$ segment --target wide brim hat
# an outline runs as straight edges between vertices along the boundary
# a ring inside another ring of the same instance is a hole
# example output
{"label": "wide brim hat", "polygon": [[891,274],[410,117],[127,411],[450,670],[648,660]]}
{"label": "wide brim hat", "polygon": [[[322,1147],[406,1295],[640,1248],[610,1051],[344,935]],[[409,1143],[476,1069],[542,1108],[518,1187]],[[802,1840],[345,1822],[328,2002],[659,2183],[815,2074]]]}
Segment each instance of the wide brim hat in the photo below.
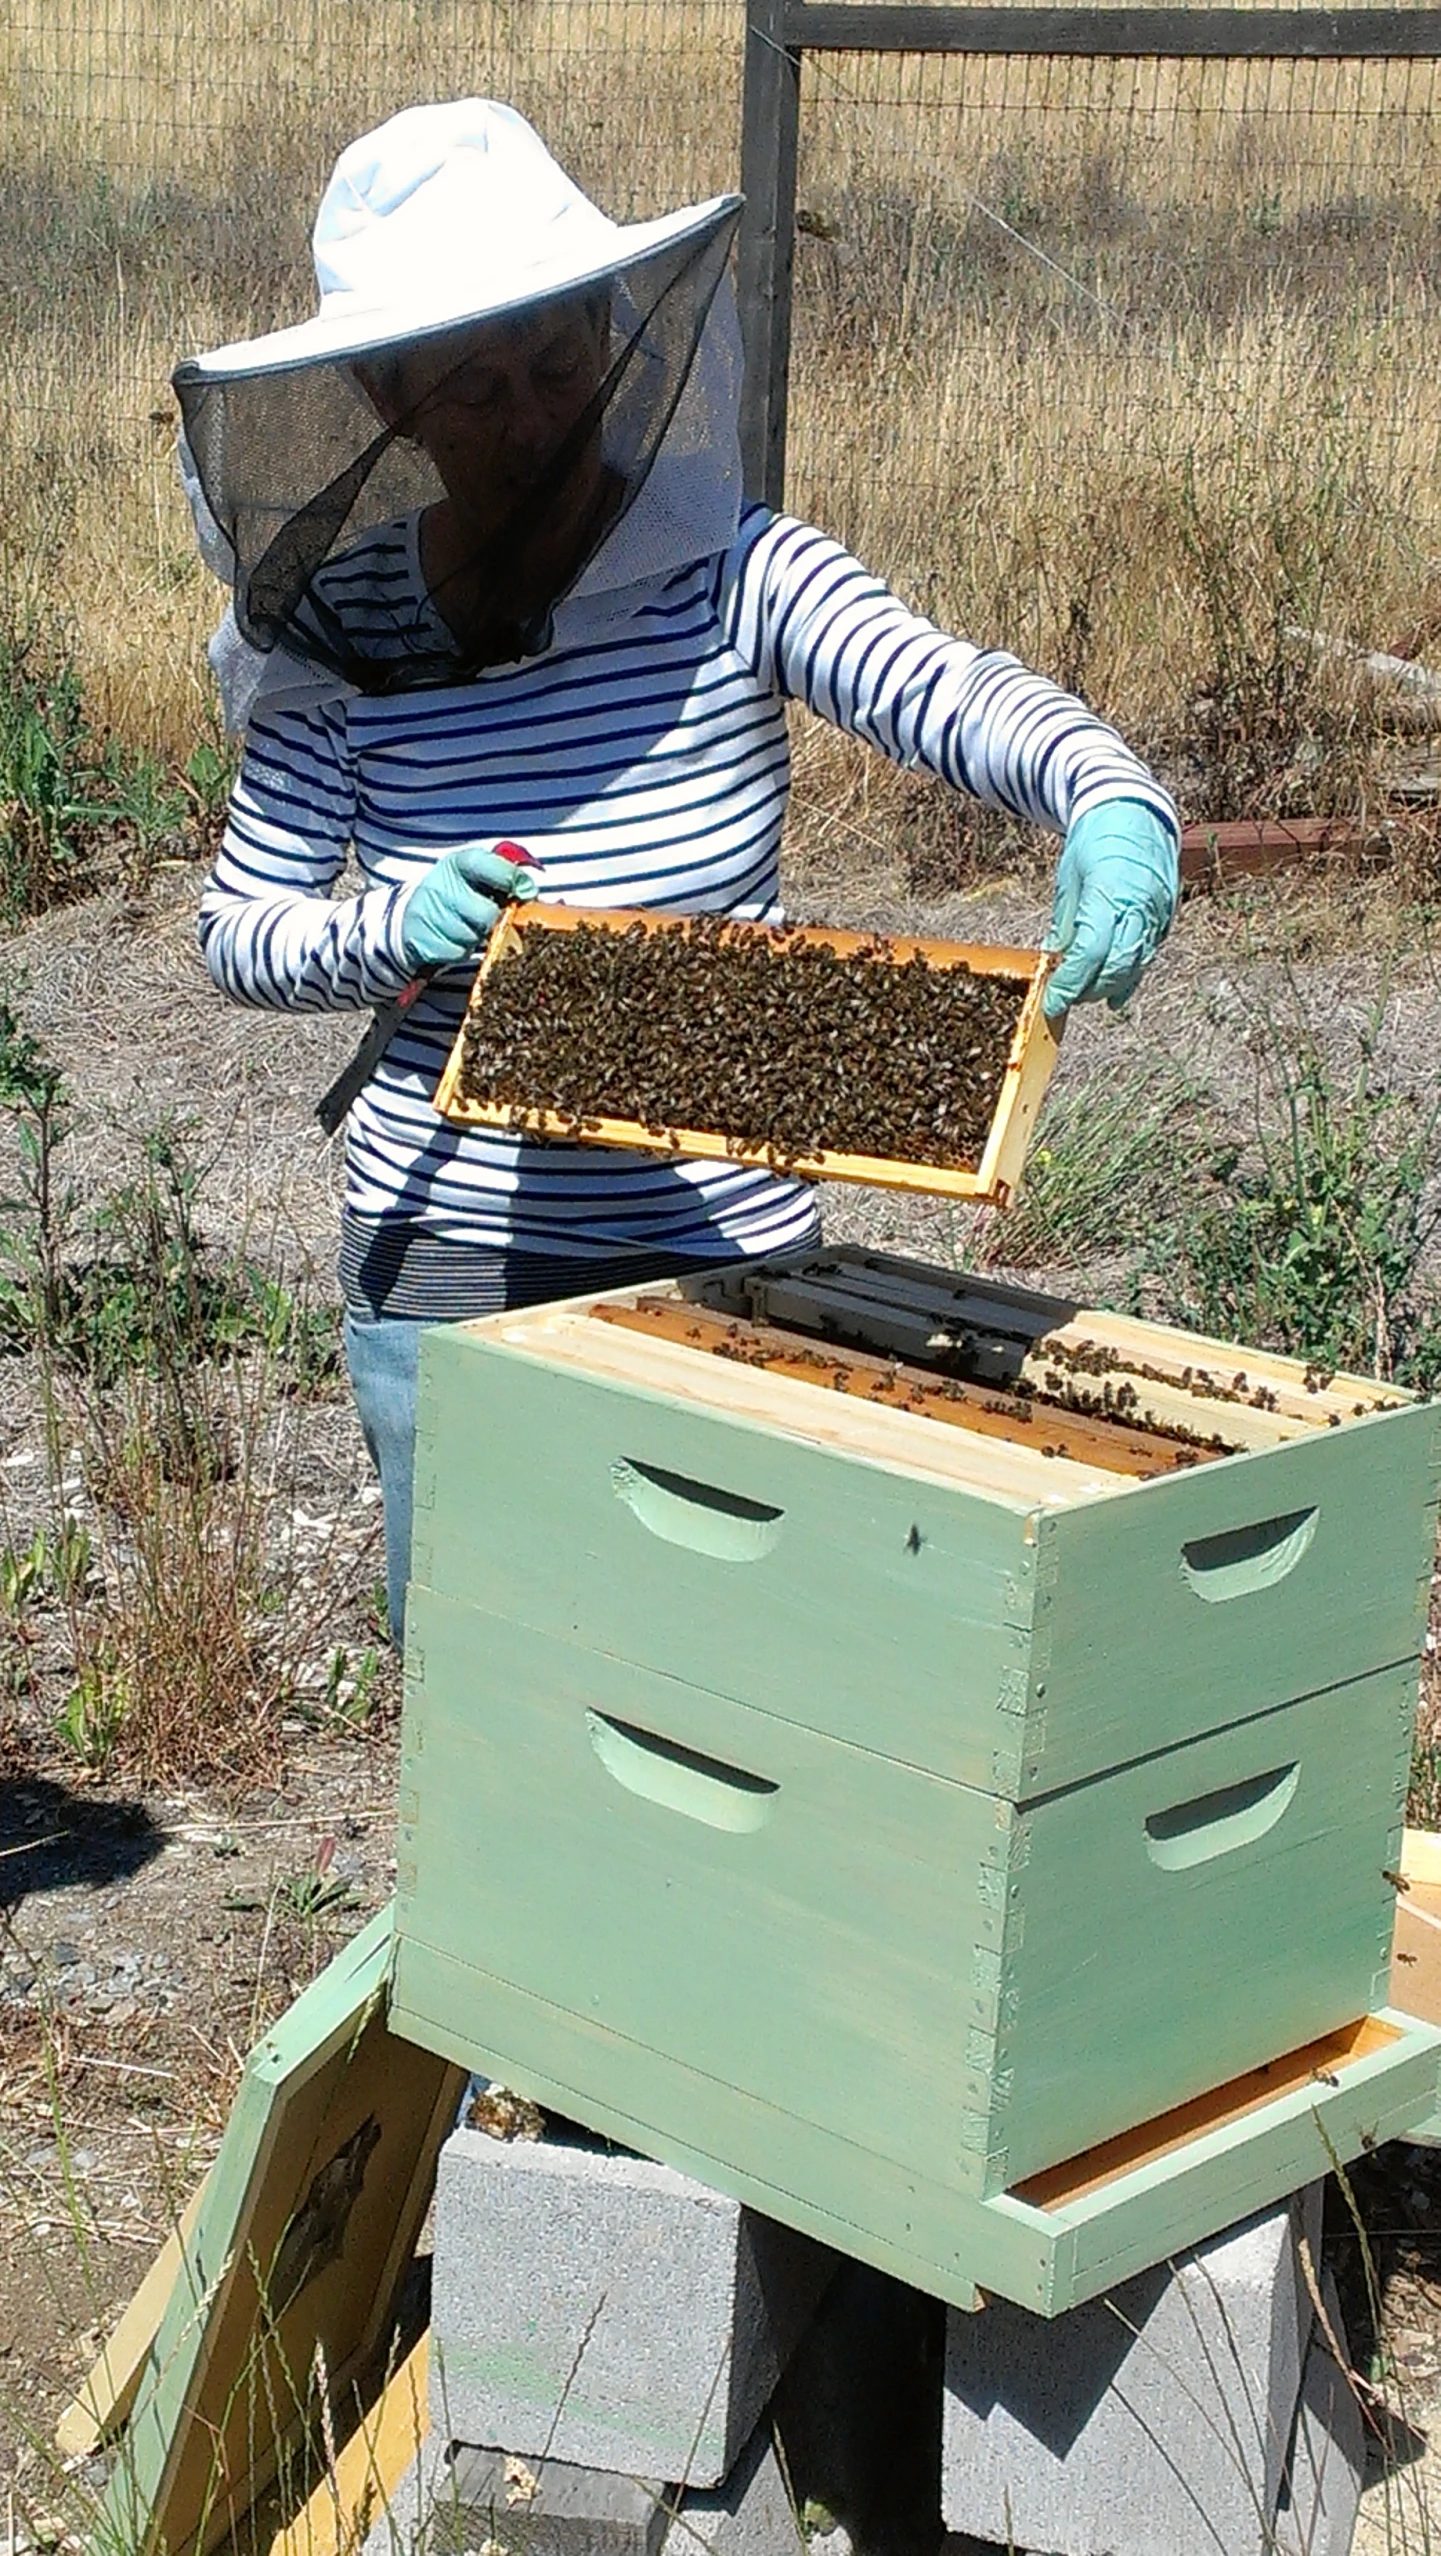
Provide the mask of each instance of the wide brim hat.
{"label": "wide brim hat", "polygon": [[605,284],[649,259],[732,230],[742,205],[738,195],[723,195],[638,224],[614,223],[574,185],[521,114],[498,101],[470,99],[407,109],[348,147],[338,161],[317,214],[312,243],[320,302],[316,316],[292,326],[222,346],[179,367],[176,383],[227,382],[355,358],[507,316]]}

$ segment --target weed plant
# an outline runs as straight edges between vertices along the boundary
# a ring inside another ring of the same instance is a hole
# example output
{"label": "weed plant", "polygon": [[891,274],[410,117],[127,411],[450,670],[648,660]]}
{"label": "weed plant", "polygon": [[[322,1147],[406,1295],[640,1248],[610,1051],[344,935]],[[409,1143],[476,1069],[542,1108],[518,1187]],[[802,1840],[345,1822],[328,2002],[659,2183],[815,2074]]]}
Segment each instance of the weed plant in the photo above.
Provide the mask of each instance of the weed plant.
{"label": "weed plant", "polygon": [[181,781],[170,778],[152,753],[127,749],[117,738],[102,742],[93,733],[72,648],[63,635],[31,625],[15,630],[0,623],[0,923],[13,925],[91,889],[102,875],[118,870],[131,890],[141,884],[166,846],[179,840],[194,817],[207,821],[226,764],[215,745],[194,748]]}
{"label": "weed plant", "polygon": [[1206,1335],[1279,1351],[1329,1373],[1342,1369],[1429,1392],[1441,1384],[1441,1281],[1431,1255],[1440,1220],[1441,1097],[1425,1100],[1398,1086],[1381,1063],[1384,998],[1355,1033],[1349,1070],[1322,1039],[1292,976],[1278,1006],[1258,1011],[1246,1036],[1254,1072],[1245,1128],[1199,1080],[1146,1064],[1108,1084],[1057,1091],[1044,1110],[1016,1209],[986,1226],[980,1250],[994,1264],[1080,1269],[1099,1262],[1127,1307]]}
{"label": "weed plant", "polygon": [[[336,1319],[247,1252],[213,1253],[198,1229],[200,1175],[175,1122],[147,1132],[138,1173],[85,1209],[65,1169],[73,1122],[61,1076],[7,1006],[0,1005],[0,1109],[15,1131],[18,1187],[0,1211],[0,1349],[31,1354],[40,1372],[52,1517],[30,1543],[0,1554],[0,1626],[13,1748],[21,1703],[38,1704],[47,1634],[57,1636],[69,1664],[55,1727],[79,1764],[98,1774],[119,1763],[148,1783],[254,1775],[275,1764],[297,1663],[319,1644],[327,1594],[295,1573],[283,1527],[285,1402],[328,1390],[340,1368]],[[343,1719],[363,1723],[375,1666],[347,1679]],[[93,1507],[93,1528],[80,1524],[71,1504],[82,1486]],[[67,1477],[67,1446],[79,1430],[82,1480]]]}
{"label": "weed plant", "polygon": [[1357,1034],[1349,1079],[1340,1078],[1306,1019],[1268,1027],[1255,1045],[1252,1125],[1246,1139],[1218,1144],[1199,1179],[1180,1192],[1175,1216],[1137,1270],[1137,1289],[1150,1302],[1165,1298],[1169,1318],[1208,1335],[1280,1350],[1326,1372],[1345,1370],[1430,1391],[1441,1381],[1441,1291],[1426,1259],[1441,1213],[1435,1182],[1441,1100],[1422,1101],[1391,1084],[1378,1066],[1379,1010]]}
{"label": "weed plant", "polygon": [[1422,1703],[1414,1748],[1407,1816],[1410,1824],[1433,1832],[1441,1830],[1441,1711],[1438,1707],[1434,1654],[1429,1654],[1423,1665]]}
{"label": "weed plant", "polygon": [[0,999],[0,1113],[12,1123],[18,1159],[19,1187],[0,1207],[0,1352],[39,1349],[52,1363],[105,1389],[135,1370],[169,1383],[182,1404],[186,1378],[203,1363],[259,1348],[276,1362],[290,1391],[311,1392],[334,1378],[340,1367],[335,1318],[297,1298],[274,1273],[243,1252],[216,1255],[196,1222],[200,1177],[180,1122],[168,1119],[145,1133],[139,1175],[119,1184],[87,1211],[65,1170],[74,1122],[61,1076],[8,1004]]}
{"label": "weed plant", "polygon": [[87,836],[101,820],[97,775],[78,679],[71,663],[43,664],[33,633],[18,639],[0,637],[0,916],[11,924],[73,894],[83,877]]}

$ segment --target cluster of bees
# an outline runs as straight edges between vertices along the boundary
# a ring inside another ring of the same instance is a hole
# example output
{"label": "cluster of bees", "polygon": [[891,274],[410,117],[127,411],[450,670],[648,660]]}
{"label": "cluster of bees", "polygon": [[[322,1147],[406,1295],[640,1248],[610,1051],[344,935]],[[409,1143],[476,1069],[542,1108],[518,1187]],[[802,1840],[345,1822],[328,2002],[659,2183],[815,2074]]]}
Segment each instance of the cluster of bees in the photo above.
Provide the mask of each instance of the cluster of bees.
{"label": "cluster of bees", "polygon": [[582,1135],[596,1118],[623,1119],[661,1138],[669,1129],[714,1133],[794,1159],[830,1152],[955,1166],[975,1165],[993,1117],[1026,988],[1023,982],[930,963],[922,954],[898,961],[881,942],[848,956],[799,934],[733,926],[715,918],[686,918],[662,929],[581,924],[569,931],[520,931],[484,977],[466,1028],[462,1090],[470,1099],[562,1114]]}

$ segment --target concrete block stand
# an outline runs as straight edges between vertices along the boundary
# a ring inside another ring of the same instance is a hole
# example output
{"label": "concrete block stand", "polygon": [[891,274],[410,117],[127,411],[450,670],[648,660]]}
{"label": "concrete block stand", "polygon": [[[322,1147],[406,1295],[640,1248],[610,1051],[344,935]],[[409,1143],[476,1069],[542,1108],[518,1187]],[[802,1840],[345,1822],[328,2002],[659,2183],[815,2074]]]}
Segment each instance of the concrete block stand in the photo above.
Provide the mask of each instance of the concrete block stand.
{"label": "concrete block stand", "polygon": [[[777,2391],[769,2416],[782,2447],[792,2492],[811,2533],[811,2556],[935,2556],[940,2537],[941,2389],[946,2321],[944,2305],[869,2266],[847,2259],[841,2263]],[[798,2556],[794,2526],[777,2556]]]}
{"label": "concrete block stand", "polygon": [[943,2420],[942,2505],[948,2531],[1053,2556],[1258,2556],[1271,2545],[1314,2315],[1296,2244],[1302,2222],[1319,2261],[1320,2186],[1286,2207],[1269,2212],[1057,2319],[1046,2322],[1006,2302],[992,2302],[976,2315],[948,2314]]}
{"label": "concrete block stand", "polygon": [[571,2465],[438,2444],[433,2434],[405,2476],[388,2513],[373,2526],[361,2556],[661,2556],[664,2548],[673,2556],[803,2556],[803,2544],[768,2426],[759,2424],[723,2488],[703,2492]]}
{"label": "concrete block stand", "polygon": [[1275,2524],[1275,2556],[1348,2556],[1355,2530],[1366,2466],[1365,2426],[1347,2365],[1338,2363],[1326,2329],[1346,2355],[1345,2336],[1334,2282],[1328,2274],[1321,2287],[1327,2323],[1315,2322],[1303,2372],[1300,2401]]}
{"label": "concrete block stand", "polygon": [[441,2438],[631,2477],[677,2479],[702,2490],[723,2484],[754,2428],[836,2265],[830,2251],[662,2165],[579,2140],[497,2141],[480,2132],[458,2129],[441,2153],[436,2192],[432,2314],[431,2419]]}

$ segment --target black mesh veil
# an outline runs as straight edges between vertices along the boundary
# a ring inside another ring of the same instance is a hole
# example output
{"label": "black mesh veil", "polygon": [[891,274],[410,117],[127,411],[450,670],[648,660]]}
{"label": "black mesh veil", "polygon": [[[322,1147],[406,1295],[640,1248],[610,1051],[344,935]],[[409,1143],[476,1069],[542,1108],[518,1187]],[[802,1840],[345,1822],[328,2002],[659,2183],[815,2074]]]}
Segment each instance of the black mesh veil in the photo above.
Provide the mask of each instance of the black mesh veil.
{"label": "black mesh veil", "polygon": [[[599,282],[542,297],[518,313],[284,368],[214,373],[197,361],[180,365],[173,379],[201,490],[234,559],[234,609],[240,634],[262,652],[279,648],[372,694],[451,683],[547,646],[551,611],[634,505],[676,412],[725,265],[739,209],[732,200],[706,223]],[[483,418],[466,403],[486,396],[494,347],[547,342],[557,331],[583,350],[571,393],[552,400],[522,457],[491,469]],[[442,504],[476,463],[442,448],[434,422],[442,411],[453,449],[475,416],[479,479],[465,505]],[[451,527],[440,574],[421,560],[417,519],[435,506]]]}

